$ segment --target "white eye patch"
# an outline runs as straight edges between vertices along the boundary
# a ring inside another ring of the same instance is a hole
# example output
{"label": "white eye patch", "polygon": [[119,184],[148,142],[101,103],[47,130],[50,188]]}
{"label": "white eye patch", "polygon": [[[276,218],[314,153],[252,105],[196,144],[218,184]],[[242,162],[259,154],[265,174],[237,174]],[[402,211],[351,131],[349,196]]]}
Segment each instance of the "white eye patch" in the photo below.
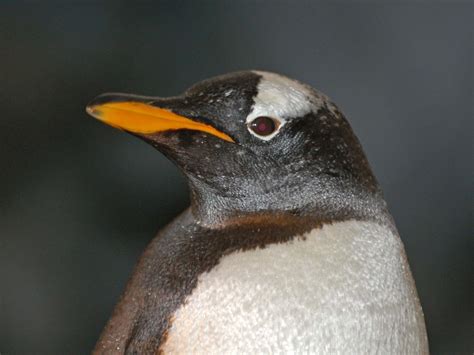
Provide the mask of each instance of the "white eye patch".
{"label": "white eye patch", "polygon": [[269,117],[278,122],[277,129],[271,134],[263,136],[257,134],[250,128],[249,132],[260,139],[269,141],[278,133],[287,121],[286,118],[301,117],[311,112],[314,106],[311,98],[313,95],[307,87],[298,82],[277,74],[257,71],[255,73],[263,77],[257,87],[257,93],[252,110],[246,119],[247,126],[250,127],[251,123],[259,117]]}

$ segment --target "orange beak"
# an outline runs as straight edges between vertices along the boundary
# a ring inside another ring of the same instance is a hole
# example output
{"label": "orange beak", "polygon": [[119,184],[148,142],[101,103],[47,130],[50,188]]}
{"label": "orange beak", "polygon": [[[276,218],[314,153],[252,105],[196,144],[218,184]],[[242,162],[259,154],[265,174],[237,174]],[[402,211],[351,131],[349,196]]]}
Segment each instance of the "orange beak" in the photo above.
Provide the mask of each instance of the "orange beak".
{"label": "orange beak", "polygon": [[144,102],[134,101],[118,101],[102,102],[105,100],[96,100],[100,102],[95,105],[94,100],[86,109],[87,113],[105,123],[116,128],[130,132],[140,134],[151,134],[165,131],[180,130],[185,129],[190,130],[201,131],[215,136],[226,141],[234,143],[234,140],[228,135],[218,130],[210,125],[195,121],[183,116],[176,114],[169,110],[157,107]]}

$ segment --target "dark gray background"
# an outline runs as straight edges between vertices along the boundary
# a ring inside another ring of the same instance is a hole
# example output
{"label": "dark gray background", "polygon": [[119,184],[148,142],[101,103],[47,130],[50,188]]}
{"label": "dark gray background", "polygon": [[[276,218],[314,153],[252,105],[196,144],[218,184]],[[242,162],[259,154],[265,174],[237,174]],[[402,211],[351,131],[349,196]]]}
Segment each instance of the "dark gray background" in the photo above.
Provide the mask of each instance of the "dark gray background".
{"label": "dark gray background", "polygon": [[85,114],[84,107],[98,92],[119,91],[165,96],[177,94],[191,84],[207,77],[240,69],[259,68],[283,73],[308,83],[328,94],[343,109],[361,140],[386,195],[408,253],[425,313],[432,353],[472,353],[472,211],[473,25],[473,5],[466,2],[405,2],[382,5],[375,2],[277,2],[263,1],[167,2],[129,6],[121,2],[98,4],[46,2],[4,3],[0,4],[0,238],[0,353],[84,353],[90,350],[110,313],[138,256],[157,231],[188,205],[186,182],[176,168],[148,145],[100,123]]}

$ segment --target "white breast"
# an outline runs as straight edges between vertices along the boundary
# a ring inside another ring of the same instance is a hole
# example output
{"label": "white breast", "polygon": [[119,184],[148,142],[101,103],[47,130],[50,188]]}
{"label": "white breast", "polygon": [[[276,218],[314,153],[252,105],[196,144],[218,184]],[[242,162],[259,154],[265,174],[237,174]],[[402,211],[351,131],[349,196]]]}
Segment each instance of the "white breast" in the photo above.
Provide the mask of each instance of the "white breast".
{"label": "white breast", "polygon": [[223,257],[218,265],[211,271],[200,276],[198,285],[182,307],[175,313],[164,349],[166,353],[246,354],[265,353],[365,354],[420,354],[428,353],[427,341],[423,316],[400,239],[387,228],[371,222],[347,221],[324,226],[288,243],[270,245],[265,248],[236,253]]}

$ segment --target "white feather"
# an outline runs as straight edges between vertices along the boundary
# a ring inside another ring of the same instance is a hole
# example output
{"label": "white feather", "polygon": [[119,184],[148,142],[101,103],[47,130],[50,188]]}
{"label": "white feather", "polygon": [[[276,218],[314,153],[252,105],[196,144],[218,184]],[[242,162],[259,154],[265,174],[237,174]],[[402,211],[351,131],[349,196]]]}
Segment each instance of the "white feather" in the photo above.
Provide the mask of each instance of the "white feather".
{"label": "white feather", "polygon": [[268,72],[256,71],[254,72],[262,77],[257,87],[257,92],[252,109],[246,119],[247,124],[260,116],[266,116],[274,118],[280,122],[279,129],[272,134],[267,136],[259,136],[249,129],[250,133],[262,140],[271,140],[285,124],[289,118],[293,118],[302,117],[311,112],[316,112],[325,104],[328,109],[333,111],[334,107],[326,96],[307,86],[297,81],[278,74]]}
{"label": "white feather", "polygon": [[401,242],[398,236],[385,227],[371,222],[347,221],[324,226],[288,243],[270,245],[265,248],[236,253],[223,257],[218,265],[211,271],[200,276],[197,286],[181,308],[175,313],[164,349],[165,353],[178,354],[241,354],[272,353],[295,354],[427,354],[428,349],[423,316]]}

